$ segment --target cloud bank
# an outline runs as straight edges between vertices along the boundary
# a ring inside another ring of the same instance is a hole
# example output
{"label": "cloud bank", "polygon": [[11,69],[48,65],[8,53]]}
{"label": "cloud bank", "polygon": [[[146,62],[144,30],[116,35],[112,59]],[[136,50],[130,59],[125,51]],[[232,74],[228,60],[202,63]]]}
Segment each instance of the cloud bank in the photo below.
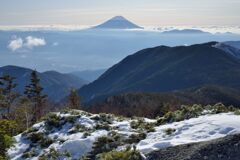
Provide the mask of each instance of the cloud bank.
{"label": "cloud bank", "polygon": [[17,39],[13,39],[12,42],[11,40],[8,46],[9,49],[13,51],[17,51],[15,50],[19,49],[23,47],[23,42],[22,38],[15,38]]}
{"label": "cloud bank", "polygon": [[42,46],[46,45],[46,43],[45,39],[41,38],[37,38],[30,36],[29,36],[25,38],[25,42],[24,46],[26,46],[28,48],[32,49],[33,47]]}
{"label": "cloud bank", "polygon": [[24,38],[14,36],[10,42],[9,41],[8,47],[10,50],[14,52],[21,49],[33,49],[35,47],[42,46],[46,45],[46,42],[44,38],[40,38],[29,36],[28,36],[23,39]]}

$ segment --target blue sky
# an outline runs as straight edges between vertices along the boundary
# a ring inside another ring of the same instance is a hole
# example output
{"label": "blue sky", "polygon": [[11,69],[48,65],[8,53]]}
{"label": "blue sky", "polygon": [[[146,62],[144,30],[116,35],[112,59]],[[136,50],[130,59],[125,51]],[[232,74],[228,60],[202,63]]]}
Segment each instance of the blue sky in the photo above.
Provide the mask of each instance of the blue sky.
{"label": "blue sky", "polygon": [[34,25],[65,24],[92,25],[100,23],[103,21],[116,15],[122,15],[131,20],[141,25],[240,25],[240,0],[165,0],[89,0],[0,0],[0,25]]}

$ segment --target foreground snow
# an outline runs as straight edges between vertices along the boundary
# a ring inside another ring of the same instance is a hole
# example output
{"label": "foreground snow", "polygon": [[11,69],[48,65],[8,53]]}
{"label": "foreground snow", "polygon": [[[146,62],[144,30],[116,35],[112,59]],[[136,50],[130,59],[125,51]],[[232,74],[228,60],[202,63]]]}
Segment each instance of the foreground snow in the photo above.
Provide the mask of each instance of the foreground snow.
{"label": "foreground snow", "polygon": [[[188,120],[160,126],[155,128],[157,132],[149,133],[146,139],[142,140],[137,146],[140,151],[144,153],[148,153],[155,150],[172,146],[196,142],[206,141],[226,136],[226,135],[240,133],[240,116],[235,115],[232,113],[221,113],[223,114],[209,115],[201,116],[197,118],[193,118]],[[166,130],[170,128],[176,131],[170,135],[166,135]]]}
{"label": "foreground snow", "polygon": [[[150,153],[151,151],[171,146],[195,142],[206,141],[222,137],[231,134],[240,133],[240,116],[235,115],[232,113],[222,113],[220,114],[208,115],[200,116],[200,117],[164,125],[156,126],[154,131],[147,134],[146,138],[135,144],[140,151],[144,154]],[[67,122],[59,129],[55,129],[50,132],[46,131],[46,127],[44,121],[33,126],[37,133],[45,133],[48,138],[53,139],[52,144],[45,148],[35,146],[35,150],[37,150],[37,154],[28,159],[38,159],[40,155],[47,153],[53,148],[61,153],[68,151],[71,155],[72,159],[78,159],[92,151],[93,145],[97,138],[102,136],[106,136],[113,131],[124,137],[128,138],[131,135],[140,132],[137,128],[133,129],[131,126],[131,122],[137,120],[135,119],[121,118],[113,116],[112,121],[109,125],[112,129],[96,129],[96,125],[101,122],[93,117],[99,116],[79,111],[80,116],[72,123]],[[20,159],[23,155],[31,147],[31,141],[26,138],[30,132],[25,135],[22,134],[15,137],[16,141],[15,146],[9,149],[8,154],[11,159]],[[77,125],[85,126],[85,130],[92,130],[91,134],[87,136],[83,136],[85,132],[81,131],[70,133]],[[146,119],[143,120],[148,124],[157,122],[156,120]],[[68,117],[72,114],[64,114],[56,113],[61,117]],[[117,147],[123,149],[125,145]]]}

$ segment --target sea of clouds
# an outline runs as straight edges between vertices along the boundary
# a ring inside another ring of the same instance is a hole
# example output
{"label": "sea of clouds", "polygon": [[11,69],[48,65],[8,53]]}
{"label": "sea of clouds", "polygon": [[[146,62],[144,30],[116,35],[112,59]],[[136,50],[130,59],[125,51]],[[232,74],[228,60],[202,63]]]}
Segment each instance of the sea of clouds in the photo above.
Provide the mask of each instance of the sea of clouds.
{"label": "sea of clouds", "polygon": [[[0,30],[5,31],[45,31],[43,30],[50,31],[74,31],[92,28],[94,26],[78,25],[19,25],[5,26],[7,25],[1,26],[0,24]],[[206,32],[215,33],[224,33],[229,32],[236,33],[240,34],[240,26],[215,26],[211,25],[213,26],[144,26],[143,25],[144,29],[138,29],[136,30],[149,31],[153,31],[160,32],[172,30],[177,29],[196,29],[201,30]]]}

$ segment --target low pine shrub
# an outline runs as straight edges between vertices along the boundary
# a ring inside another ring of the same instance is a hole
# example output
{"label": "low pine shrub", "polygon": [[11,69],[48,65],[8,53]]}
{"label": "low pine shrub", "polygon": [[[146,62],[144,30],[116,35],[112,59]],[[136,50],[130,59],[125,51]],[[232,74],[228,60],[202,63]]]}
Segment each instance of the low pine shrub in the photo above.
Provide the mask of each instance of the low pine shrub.
{"label": "low pine shrub", "polygon": [[46,136],[45,135],[44,133],[40,132],[34,132],[30,134],[29,134],[27,138],[33,143],[39,144],[42,148],[46,148],[51,145],[54,141],[50,138]]}
{"label": "low pine shrub", "polygon": [[102,123],[98,123],[95,125],[95,129],[98,130],[105,130],[109,131],[111,128],[111,127],[108,123],[104,122]]}
{"label": "low pine shrub", "polygon": [[210,105],[204,107],[200,105],[186,106],[182,106],[181,109],[178,110],[174,112],[170,112],[166,113],[163,117],[158,118],[157,123],[157,125],[162,125],[168,123],[177,122],[188,119],[193,118],[199,117],[199,116],[207,114],[214,114],[230,112],[236,111],[237,110],[233,107],[227,107],[222,104],[222,103],[218,103],[212,106]]}
{"label": "low pine shrub", "polygon": [[125,143],[130,144],[137,143],[146,138],[147,134],[146,136],[146,133],[142,133],[144,132],[136,134],[131,134],[125,141]]}
{"label": "low pine shrub", "polygon": [[142,160],[143,158],[141,156],[140,152],[136,150],[136,147],[134,147],[133,151],[129,146],[128,148],[122,151],[118,151],[114,150],[110,152],[104,153],[103,153],[99,155],[98,156],[97,160]]}
{"label": "low pine shrub", "polygon": [[177,129],[172,128],[168,128],[164,130],[167,135],[169,135],[173,134],[176,130]]}
{"label": "low pine shrub", "polygon": [[141,118],[139,118],[139,119],[131,121],[130,124],[131,128],[140,130],[141,131],[154,132],[155,130],[155,128],[153,128],[157,125],[155,123],[151,123],[145,122],[145,120]]}
{"label": "low pine shrub", "polygon": [[54,113],[50,113],[44,118],[45,122],[45,125],[48,130],[50,130],[54,128],[59,128],[61,125],[61,117]]}

